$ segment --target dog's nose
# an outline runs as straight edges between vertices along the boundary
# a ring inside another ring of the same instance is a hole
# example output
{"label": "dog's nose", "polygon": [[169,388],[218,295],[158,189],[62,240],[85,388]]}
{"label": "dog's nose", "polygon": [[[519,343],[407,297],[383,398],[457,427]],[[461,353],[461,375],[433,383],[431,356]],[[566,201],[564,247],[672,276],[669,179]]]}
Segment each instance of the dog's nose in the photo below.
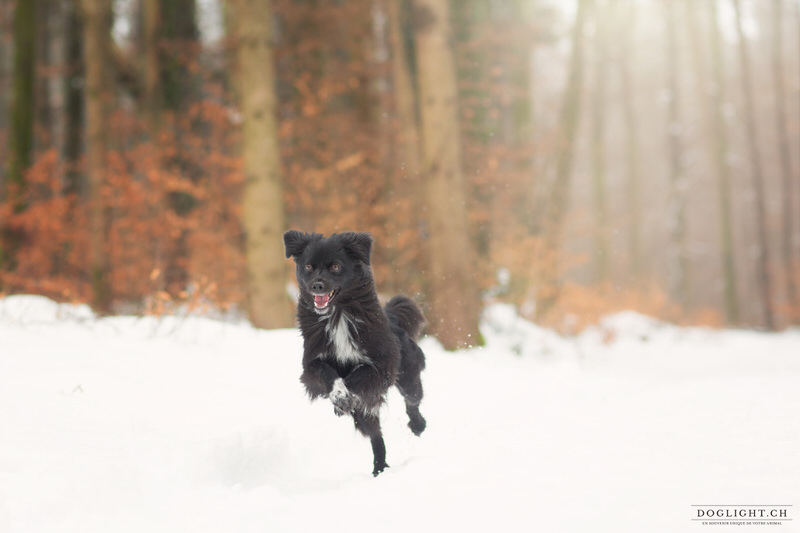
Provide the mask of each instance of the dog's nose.
{"label": "dog's nose", "polygon": [[325,288],[323,283],[321,281],[317,281],[313,283],[312,282],[311,288],[312,292],[321,293],[325,292]]}

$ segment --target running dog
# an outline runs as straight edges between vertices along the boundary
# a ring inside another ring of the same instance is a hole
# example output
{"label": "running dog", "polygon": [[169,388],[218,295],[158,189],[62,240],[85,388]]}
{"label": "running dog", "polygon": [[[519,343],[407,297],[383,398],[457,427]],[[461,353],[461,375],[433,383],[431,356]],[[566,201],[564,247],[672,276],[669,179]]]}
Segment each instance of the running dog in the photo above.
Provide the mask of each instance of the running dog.
{"label": "running dog", "polygon": [[379,302],[370,265],[370,258],[373,239],[369,233],[344,232],[325,237],[320,234],[290,230],[283,235],[286,257],[295,259],[299,294],[297,316],[304,343],[301,381],[311,399],[323,398],[331,400],[337,416],[348,415],[353,417],[356,429],[371,440],[374,459],[373,475],[377,476],[387,468],[385,446],[380,425],[379,412],[390,386],[397,386],[405,402],[411,431],[418,436],[425,430],[426,422],[418,409],[423,396],[420,375],[425,366],[425,355],[416,343],[425,322],[419,307],[407,296],[395,296],[382,308]]}

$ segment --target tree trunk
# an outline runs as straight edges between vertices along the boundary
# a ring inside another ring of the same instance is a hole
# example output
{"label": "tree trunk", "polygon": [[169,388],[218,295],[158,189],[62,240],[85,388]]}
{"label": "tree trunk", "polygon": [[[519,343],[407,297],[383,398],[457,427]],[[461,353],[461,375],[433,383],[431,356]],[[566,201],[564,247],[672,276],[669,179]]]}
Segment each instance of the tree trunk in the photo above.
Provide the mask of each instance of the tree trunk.
{"label": "tree trunk", "polygon": [[[54,115],[50,100],[50,83],[53,75],[48,74],[35,76],[33,102],[34,100],[34,114],[33,123],[35,124],[36,134],[33,139],[33,152],[40,153],[52,146],[57,137],[53,136],[54,128]],[[36,0],[35,43],[35,50],[34,67],[37,72],[50,72],[54,63],[51,52],[54,37],[49,26],[50,19],[56,6],[52,0]]]}
{"label": "tree trunk", "polygon": [[419,190],[420,175],[421,167],[419,128],[414,85],[412,78],[403,28],[403,6],[404,0],[388,0],[389,37],[390,47],[392,51],[392,72],[395,101],[395,111],[398,127],[398,162],[402,171],[402,186],[411,192]]}
{"label": "tree trunk", "polygon": [[250,320],[256,327],[265,328],[285,327],[291,324],[290,302],[286,290],[286,272],[281,235],[285,229],[282,185],[276,117],[276,88],[271,37],[272,12],[269,0],[236,0],[237,46],[241,114],[244,118],[242,136],[242,150],[245,180],[243,195],[243,223],[246,235],[245,248]]}
{"label": "tree trunk", "polygon": [[24,196],[26,191],[25,172],[30,167],[33,147],[35,58],[36,16],[37,0],[17,1],[14,19],[14,51],[11,100],[10,105],[10,124],[6,195],[11,202],[16,212],[22,211],[25,206]]}
{"label": "tree trunk", "polygon": [[143,106],[151,141],[158,144],[159,138],[160,113],[162,108],[163,94],[161,79],[160,45],[161,37],[161,17],[160,0],[142,0],[143,36]]}
{"label": "tree trunk", "polygon": [[629,2],[624,10],[625,16],[620,17],[623,42],[618,48],[620,55],[618,63],[620,71],[620,77],[625,133],[627,191],[626,204],[629,218],[628,225],[630,232],[628,242],[631,279],[636,283],[640,283],[642,279],[641,233],[642,219],[640,200],[640,188],[641,176],[640,171],[638,138],[639,132],[635,104],[635,93],[632,72],[636,72],[633,64],[634,30],[636,26],[636,6],[634,2]]}
{"label": "tree trunk", "polygon": [[[408,216],[397,222],[407,233],[412,242],[419,242],[421,223],[421,216],[417,204],[424,196],[423,177],[421,173],[420,135],[415,87],[412,77],[409,53],[404,26],[407,16],[403,0],[387,0],[389,29],[388,36],[392,59],[392,75],[394,94],[394,114],[396,125],[396,145],[393,152],[395,169],[393,173],[397,181],[394,185],[395,197],[401,199],[405,204],[405,212]],[[416,253],[408,259],[414,266],[402,274],[404,284],[419,286],[424,286],[422,253]]]}
{"label": "tree trunk", "polygon": [[[490,0],[488,8],[488,20],[475,28],[477,33],[500,28],[508,34],[489,44],[487,57],[483,63],[481,76],[486,77],[486,72],[494,70],[495,76],[490,75],[485,96],[487,101],[492,101],[498,115],[493,124],[487,120],[482,134],[490,138],[483,143],[496,146],[489,148],[489,153],[508,155],[498,157],[498,179],[493,183],[487,213],[490,218],[484,240],[478,246],[485,249],[487,258],[492,247],[504,246],[511,227],[520,227],[530,231],[532,202],[536,201],[532,194],[531,180],[538,178],[533,170],[533,107],[531,69],[538,30],[531,30],[534,19],[532,12],[537,8],[537,2],[528,0]],[[519,179],[526,174],[530,179]]]}
{"label": "tree trunk", "polygon": [[[177,117],[186,117],[190,105],[199,100],[196,85],[195,69],[198,38],[196,0],[148,0],[145,15],[145,32],[150,43],[146,45],[145,99],[146,113],[151,137],[157,141],[161,128],[168,124],[172,124],[175,141],[174,154],[170,159],[156,157],[160,165],[172,172],[177,172],[196,183],[199,179],[197,167],[192,163],[191,148],[185,143],[186,133]],[[157,260],[164,263],[163,281],[166,291],[174,295],[185,289],[190,277],[185,265],[190,264],[187,244],[191,231],[185,228],[164,243],[165,249],[156,251]],[[178,217],[185,217],[198,205],[195,196],[187,192],[170,191],[166,194],[161,210],[174,212]],[[175,119],[171,121],[161,119],[164,112]]]}
{"label": "tree trunk", "polygon": [[160,62],[162,69],[163,102],[166,108],[175,111],[180,111],[191,93],[191,78],[189,72],[189,45],[197,40],[198,34],[196,23],[196,11],[195,0],[160,0],[160,19],[162,23],[162,34],[166,47],[162,53]]}
{"label": "tree trunk", "polygon": [[783,207],[782,220],[783,225],[781,249],[786,281],[786,287],[787,303],[792,311],[793,323],[797,323],[798,319],[797,299],[795,281],[795,273],[792,242],[794,231],[792,200],[793,196],[793,183],[788,135],[786,121],[784,74],[784,67],[782,53],[782,29],[783,25],[782,14],[782,0],[773,0],[772,62],[775,92],[775,115],[782,181],[782,187]]}
{"label": "tree trunk", "polygon": [[559,290],[559,273],[564,221],[568,203],[578,125],[581,113],[581,97],[583,82],[583,34],[587,8],[592,4],[592,0],[578,0],[578,4],[572,34],[572,41],[567,83],[562,98],[559,121],[560,127],[560,144],[556,157],[556,172],[544,220],[540,226],[544,233],[544,254],[536,261],[541,267],[542,275],[536,298],[536,315],[541,318],[551,309],[557,298]]}
{"label": "tree trunk", "polygon": [[727,131],[723,109],[726,83],[722,53],[722,41],[717,12],[717,0],[713,0],[711,17],[713,90],[709,97],[713,100],[708,107],[713,111],[714,137],[715,143],[714,156],[717,178],[717,186],[719,193],[719,210],[724,280],[725,306],[728,321],[735,324],[739,322],[739,301],[736,288],[737,282],[733,237],[733,226],[730,169],[727,159],[728,150]]}
{"label": "tree trunk", "polygon": [[[36,1],[31,0],[17,3],[14,19],[14,50],[11,95],[9,106],[10,123],[7,173],[2,195],[16,213],[24,212],[26,205],[25,199],[27,187],[25,174],[31,163],[34,138],[33,134],[34,118],[34,89],[36,18]],[[15,256],[23,238],[19,229],[0,225],[0,269],[15,269]]]}
{"label": "tree trunk", "polygon": [[82,43],[83,33],[81,16],[79,10],[78,0],[68,0],[65,10],[66,21],[65,38],[66,42],[65,59],[64,92],[64,152],[66,183],[65,188],[67,193],[83,196],[86,191],[84,175],[79,168],[83,147],[84,130],[83,126],[84,100],[83,82],[84,76],[83,47]]}
{"label": "tree trunk", "polygon": [[609,255],[610,239],[607,215],[605,142],[604,137],[605,121],[606,71],[608,67],[607,55],[608,51],[608,15],[606,11],[611,8],[595,6],[595,43],[593,103],[592,130],[592,175],[593,205],[595,225],[595,251],[594,256],[596,281],[603,284],[609,280]]}
{"label": "tree trunk", "polygon": [[667,125],[668,149],[670,168],[670,194],[668,219],[670,240],[668,280],[669,278],[669,292],[673,299],[684,308],[688,305],[688,259],[686,241],[686,198],[688,182],[683,163],[683,149],[682,145],[683,129],[680,106],[680,98],[678,82],[678,47],[676,25],[676,5],[673,0],[664,0],[666,12],[666,27],[667,41],[666,52],[669,99]]}
{"label": "tree trunk", "polygon": [[[0,130],[7,130],[8,124],[10,107],[11,79],[11,52],[13,48],[9,39],[0,39]],[[9,27],[10,0],[0,0],[0,23],[5,28]],[[1,177],[5,175],[5,168],[3,168],[0,177],[0,201],[3,201],[4,189],[4,183]]]}
{"label": "tree trunk", "polygon": [[466,210],[467,198],[461,158],[454,57],[452,50],[448,0],[413,0],[421,118],[422,160],[423,174],[427,180],[425,195],[425,214],[427,218],[431,316],[430,327],[446,349],[454,349],[480,343],[478,324],[480,309],[479,292],[472,277],[474,253],[470,240]]}
{"label": "tree trunk", "polygon": [[736,18],[736,26],[739,42],[739,59],[741,71],[742,90],[744,94],[745,116],[745,126],[752,173],[757,235],[757,284],[763,308],[765,326],[770,330],[774,330],[776,326],[774,316],[771,280],[769,270],[769,249],[766,222],[766,217],[764,183],[760,151],[758,145],[754,104],[754,98],[752,88],[752,73],[748,48],[743,29],[741,8],[739,0],[733,0]]}
{"label": "tree trunk", "polygon": [[578,6],[572,34],[572,49],[569,66],[568,78],[561,105],[560,118],[561,141],[557,156],[556,175],[545,225],[549,227],[548,233],[554,236],[550,239],[555,243],[560,244],[563,221],[567,207],[577,129],[581,112],[581,94],[583,82],[583,39],[585,11],[592,0],[578,0]]}
{"label": "tree trunk", "polygon": [[729,166],[726,160],[728,150],[727,131],[723,114],[725,94],[721,40],[717,18],[716,0],[711,1],[708,16],[708,35],[710,35],[711,61],[711,79],[707,75],[709,70],[704,60],[705,43],[701,43],[700,38],[701,33],[696,10],[693,0],[686,0],[684,7],[688,16],[687,30],[692,44],[692,58],[702,106],[705,111],[705,134],[714,168],[718,198],[718,211],[720,235],[721,261],[720,266],[722,271],[724,308],[727,323],[735,324],[739,321],[738,299],[736,293],[736,281],[732,234],[730,176]]}
{"label": "tree trunk", "polygon": [[104,0],[83,0],[82,5],[83,12],[85,84],[86,136],[86,171],[88,190],[89,220],[89,248],[90,276],[93,295],[93,307],[100,313],[110,313],[112,300],[108,276],[109,263],[106,247],[106,230],[105,207],[102,191],[105,176],[108,127],[108,105],[107,101],[110,97],[108,78],[108,52],[110,48],[110,28],[111,12],[110,3]]}

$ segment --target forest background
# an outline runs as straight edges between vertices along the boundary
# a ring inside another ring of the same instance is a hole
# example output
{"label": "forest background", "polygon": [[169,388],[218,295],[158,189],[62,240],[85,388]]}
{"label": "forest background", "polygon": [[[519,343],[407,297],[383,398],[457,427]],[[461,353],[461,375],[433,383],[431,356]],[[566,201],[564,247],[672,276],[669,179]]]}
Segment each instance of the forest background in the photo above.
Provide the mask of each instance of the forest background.
{"label": "forest background", "polygon": [[571,335],[608,312],[629,308],[680,323],[780,329],[800,322],[800,4],[789,0],[0,0],[0,294],[33,293],[64,301],[89,302],[98,313],[214,312],[246,317],[259,328],[291,326],[293,264],[284,258],[281,233],[290,227],[316,232],[369,231],[376,238],[372,266],[381,294],[408,293],[423,304],[431,330],[448,349],[481,342],[476,326],[486,301],[512,302],[525,316]]}

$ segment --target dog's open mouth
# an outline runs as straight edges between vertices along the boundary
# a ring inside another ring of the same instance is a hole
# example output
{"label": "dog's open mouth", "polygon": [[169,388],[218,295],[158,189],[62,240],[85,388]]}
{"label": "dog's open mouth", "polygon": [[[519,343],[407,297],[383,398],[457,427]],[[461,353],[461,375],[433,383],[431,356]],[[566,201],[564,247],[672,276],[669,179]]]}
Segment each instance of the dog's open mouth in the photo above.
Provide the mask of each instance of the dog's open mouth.
{"label": "dog's open mouth", "polygon": [[325,294],[313,294],[315,308],[318,310],[323,310],[327,308],[330,302],[334,295],[334,290],[329,293]]}

